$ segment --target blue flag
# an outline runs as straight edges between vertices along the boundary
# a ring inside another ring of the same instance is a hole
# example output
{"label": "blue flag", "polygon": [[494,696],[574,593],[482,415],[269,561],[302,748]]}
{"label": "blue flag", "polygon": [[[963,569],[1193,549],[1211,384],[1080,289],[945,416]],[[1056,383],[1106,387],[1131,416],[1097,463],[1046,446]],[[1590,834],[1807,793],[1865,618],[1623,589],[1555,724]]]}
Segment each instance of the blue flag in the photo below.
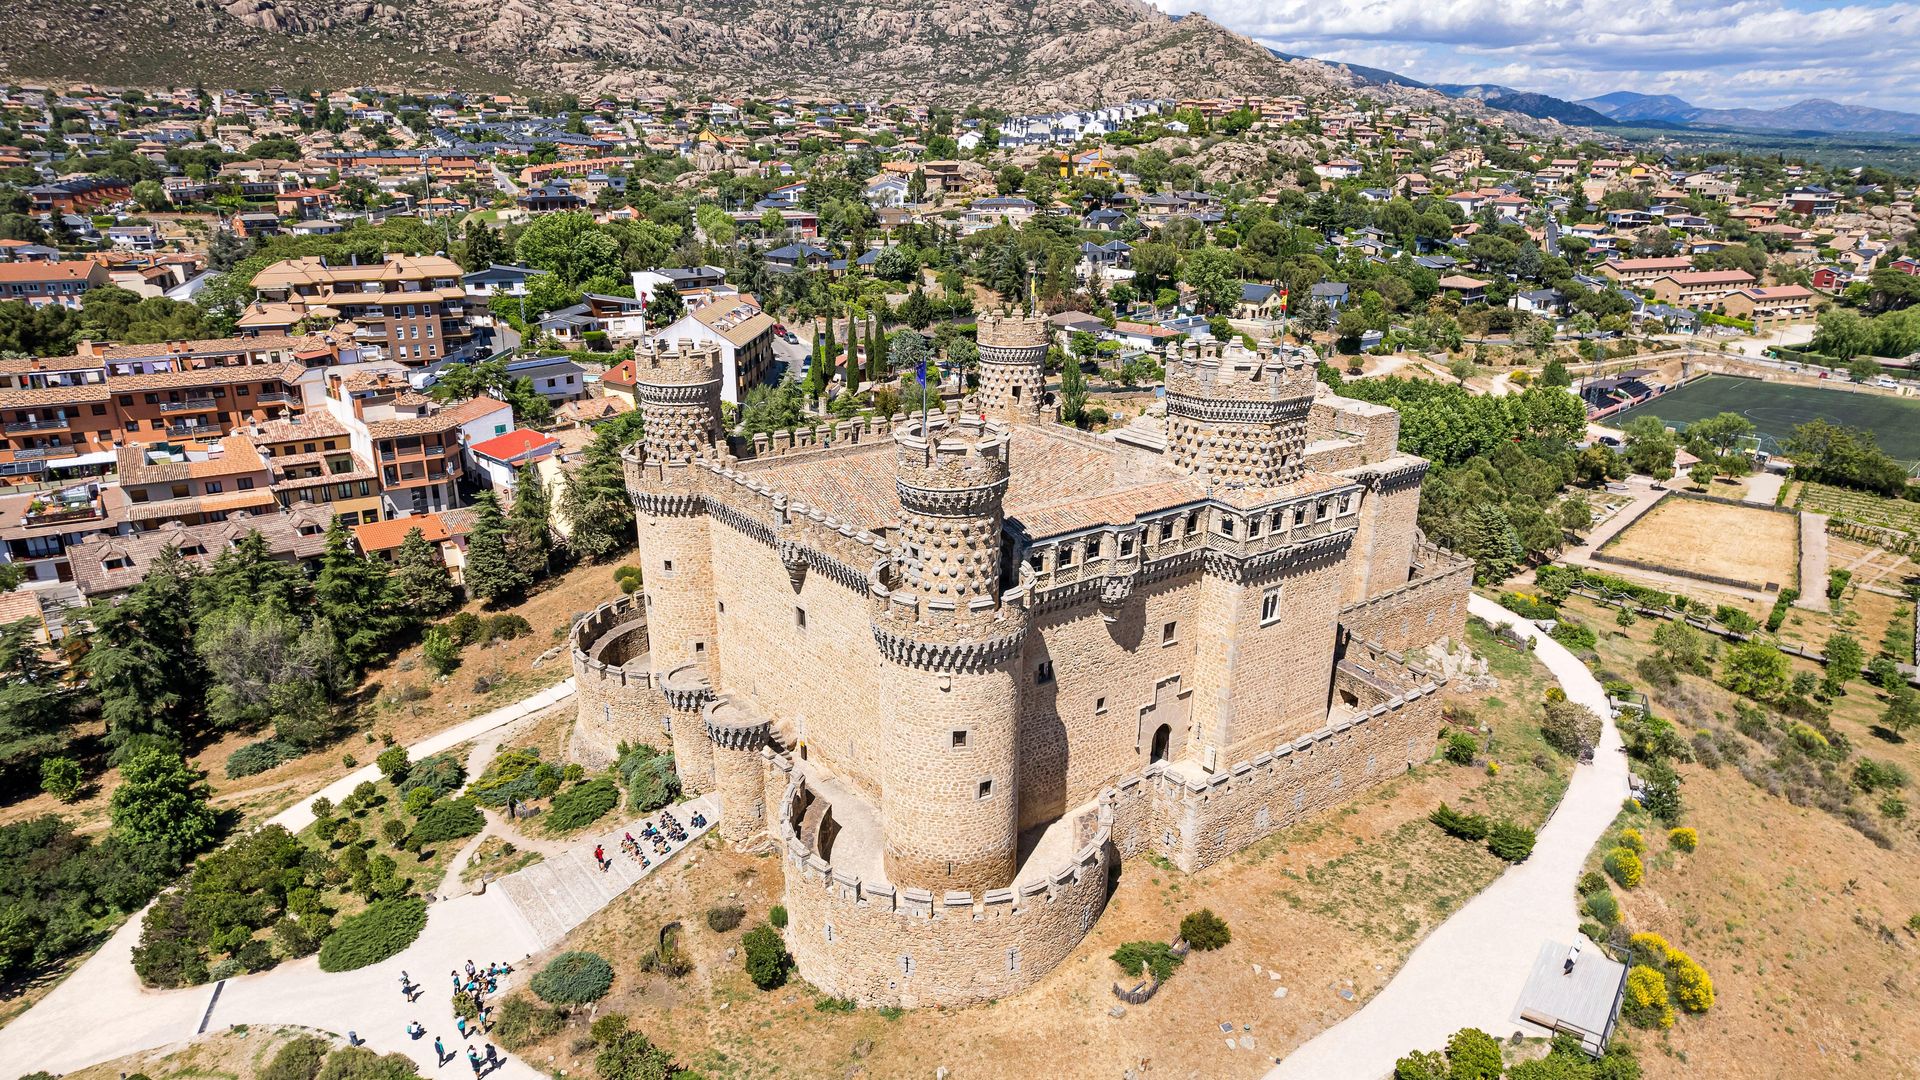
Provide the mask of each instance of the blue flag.
{"label": "blue flag", "polygon": [[916,379],[919,386],[923,388],[927,385],[927,363],[924,357],[918,361],[916,368]]}

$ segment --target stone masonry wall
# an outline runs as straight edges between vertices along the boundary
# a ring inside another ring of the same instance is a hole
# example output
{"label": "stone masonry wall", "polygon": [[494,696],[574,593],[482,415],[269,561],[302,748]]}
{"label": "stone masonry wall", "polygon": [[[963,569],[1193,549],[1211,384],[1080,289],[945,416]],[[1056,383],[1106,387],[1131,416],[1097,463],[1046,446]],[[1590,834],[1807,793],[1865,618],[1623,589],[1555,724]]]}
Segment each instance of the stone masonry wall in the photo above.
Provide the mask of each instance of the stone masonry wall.
{"label": "stone masonry wall", "polygon": [[1464,640],[1467,611],[1467,597],[1472,584],[1473,563],[1426,543],[1416,551],[1416,575],[1410,582],[1341,611],[1341,623],[1351,634],[1396,650],[1416,648],[1444,639]]}
{"label": "stone masonry wall", "polygon": [[569,758],[595,770],[613,764],[621,742],[665,748],[667,741],[660,719],[663,708],[654,689],[651,670],[645,661],[649,647],[647,624],[642,605],[635,596],[623,596],[602,605],[574,625],[570,637],[572,670],[576,683],[576,719],[569,747]]}

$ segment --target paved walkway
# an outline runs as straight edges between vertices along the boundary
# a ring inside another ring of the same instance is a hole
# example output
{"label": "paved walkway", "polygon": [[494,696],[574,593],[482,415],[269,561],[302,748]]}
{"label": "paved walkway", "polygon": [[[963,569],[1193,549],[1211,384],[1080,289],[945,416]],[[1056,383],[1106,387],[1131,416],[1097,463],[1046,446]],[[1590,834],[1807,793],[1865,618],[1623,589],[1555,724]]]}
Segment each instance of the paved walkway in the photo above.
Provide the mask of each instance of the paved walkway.
{"label": "paved walkway", "polygon": [[[269,972],[228,981],[220,991],[219,1018],[207,1028],[251,1020],[296,1023],[337,1032],[356,1030],[381,1051],[407,1049],[402,1029],[409,1016],[398,1004],[398,971],[404,967],[427,984],[420,1021],[451,1039],[449,994],[433,996],[438,965],[517,957],[540,947],[539,937],[503,896],[491,894],[435,903],[421,940],[398,959],[362,972],[320,976],[313,958],[282,965]],[[142,988],[130,964],[145,911],[135,914],[94,954],[38,1004],[0,1030],[0,1062],[20,1073],[41,1069],[61,1074],[138,1051],[182,1042],[199,1032],[216,990],[208,985],[170,992]],[[408,747],[414,759],[447,749],[566,700],[575,690],[570,679],[527,699],[474,718]],[[378,767],[368,766],[339,780],[268,820],[295,832],[313,821],[311,802],[322,795],[337,802],[362,781],[378,778]],[[431,1035],[415,1059],[431,1063]],[[538,1072],[504,1071],[506,1077],[536,1077]],[[369,971],[381,973],[381,980],[362,986]],[[356,1013],[356,1006],[372,1009],[372,1015]]]}
{"label": "paved walkway", "polygon": [[1800,536],[1799,581],[1800,595],[1793,605],[1807,610],[1823,612],[1829,610],[1826,594],[1829,565],[1827,523],[1829,519],[1827,515],[1804,511],[1799,514]]}
{"label": "paved walkway", "polygon": [[1388,985],[1354,1015],[1304,1045],[1268,1074],[1268,1080],[1374,1080],[1391,1074],[1395,1060],[1412,1050],[1439,1050],[1453,1032],[1472,1025],[1501,1038],[1518,1029],[1539,1036],[1545,1033],[1516,1019],[1518,1000],[1543,941],[1572,942],[1579,922],[1574,887],[1585,858],[1618,813],[1628,793],[1627,763],[1600,684],[1572,654],[1527,622],[1477,594],[1470,599],[1470,613],[1494,623],[1507,622],[1536,641],[1535,656],[1551,671],[1571,700],[1595,710],[1604,718],[1603,734],[1592,765],[1577,765],[1567,792],[1541,831],[1532,857],[1507,872],[1429,935]]}
{"label": "paved walkway", "polygon": [[[489,889],[507,897],[544,946],[556,942],[657,867],[694,842],[718,821],[720,807],[716,796],[709,794],[579,840],[564,850],[494,883]],[[669,844],[665,853],[657,853],[641,835],[647,822],[659,827],[661,814],[670,812],[686,833],[686,840]],[[644,865],[621,850],[620,841],[626,833],[638,839],[650,865]],[[602,846],[609,862],[604,871],[592,858],[595,845]],[[695,827],[694,814],[703,816],[704,823]]]}
{"label": "paved walkway", "polygon": [[1779,493],[1786,481],[1784,474],[1762,471],[1748,478],[1743,502],[1764,505],[1775,505],[1779,497]]}

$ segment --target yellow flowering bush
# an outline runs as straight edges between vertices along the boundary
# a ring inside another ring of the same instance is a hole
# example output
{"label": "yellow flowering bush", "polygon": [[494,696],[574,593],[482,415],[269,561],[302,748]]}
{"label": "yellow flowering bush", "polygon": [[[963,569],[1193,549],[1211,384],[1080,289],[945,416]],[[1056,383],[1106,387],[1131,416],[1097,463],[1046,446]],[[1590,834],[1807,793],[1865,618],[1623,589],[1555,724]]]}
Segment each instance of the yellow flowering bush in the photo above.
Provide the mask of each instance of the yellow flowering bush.
{"label": "yellow flowering bush", "polygon": [[1489,760],[1486,770],[1488,776],[1491,777],[1497,776],[1500,771],[1500,766],[1498,762]]}
{"label": "yellow flowering bush", "polygon": [[1627,977],[1621,1016],[1638,1027],[1665,1029],[1673,1025],[1675,1017],[1669,1001],[1665,976],[1659,970],[1643,965],[1632,967]]}
{"label": "yellow flowering bush", "polygon": [[1669,969],[1674,977],[1674,997],[1685,1010],[1692,1013],[1704,1013],[1712,1007],[1715,1001],[1715,993],[1711,978],[1701,965],[1679,950],[1670,950],[1669,955]]}
{"label": "yellow flowering bush", "polygon": [[1619,835],[1617,841],[1620,846],[1631,849],[1637,854],[1645,854],[1647,847],[1645,840],[1641,832],[1635,828],[1622,829]]}
{"label": "yellow flowering bush", "polygon": [[1624,888],[1631,889],[1637,887],[1644,879],[1644,867],[1638,853],[1628,847],[1620,846],[1611,849],[1604,860],[1603,865],[1607,873]]}
{"label": "yellow flowering bush", "polygon": [[1671,846],[1685,852],[1694,852],[1698,845],[1698,834],[1695,828],[1689,827],[1678,827],[1669,831],[1668,838]]}

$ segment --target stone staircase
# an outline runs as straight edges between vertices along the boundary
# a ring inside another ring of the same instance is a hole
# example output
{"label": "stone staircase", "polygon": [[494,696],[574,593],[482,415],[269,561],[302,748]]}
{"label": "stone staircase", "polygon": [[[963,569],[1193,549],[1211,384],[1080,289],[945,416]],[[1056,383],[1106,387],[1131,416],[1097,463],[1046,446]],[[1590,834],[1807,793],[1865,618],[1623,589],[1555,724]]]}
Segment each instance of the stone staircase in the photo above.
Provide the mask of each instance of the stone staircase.
{"label": "stone staircase", "polygon": [[[585,837],[561,853],[494,882],[522,914],[543,945],[552,944],[716,825],[720,808],[714,796],[706,795],[669,808],[687,833],[687,840],[672,847],[664,856],[647,851],[653,866],[645,867],[620,849],[621,836],[631,831],[637,839],[648,820],[658,825],[658,812]],[[602,871],[592,855],[595,845],[603,846],[612,864]],[[697,810],[707,821],[705,826],[696,830],[691,820]]]}

